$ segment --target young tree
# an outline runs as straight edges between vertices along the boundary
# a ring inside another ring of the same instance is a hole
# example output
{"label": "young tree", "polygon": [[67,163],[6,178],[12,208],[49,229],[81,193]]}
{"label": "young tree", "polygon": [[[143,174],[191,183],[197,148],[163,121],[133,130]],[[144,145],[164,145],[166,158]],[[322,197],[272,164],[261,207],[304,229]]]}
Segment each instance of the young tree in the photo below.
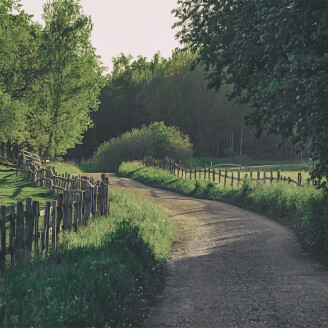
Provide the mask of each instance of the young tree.
{"label": "young tree", "polygon": [[198,60],[204,67],[211,88],[219,89],[224,81],[233,85],[232,97],[243,103],[250,103],[255,110],[248,118],[248,123],[256,127],[259,135],[265,130],[269,132],[291,138],[295,143],[302,147],[308,146],[314,160],[318,160],[318,164],[312,175],[320,180],[323,176],[328,178],[328,111],[327,83],[328,79],[328,1],[304,1],[284,0],[280,1],[260,0],[243,1],[239,0],[214,0],[202,1],[194,0],[186,1],[178,0],[179,7],[173,12],[179,20],[175,27],[179,28],[177,35],[183,43],[197,53]]}
{"label": "young tree", "polygon": [[105,82],[100,60],[90,42],[92,27],[91,18],[83,14],[81,5],[78,0],[54,0],[44,5],[43,18],[45,22],[41,37],[41,44],[39,52],[42,62],[44,74],[40,76],[39,85],[30,114],[30,132],[34,147],[39,149],[45,157],[49,155],[55,156],[63,154],[70,148],[81,142],[83,132],[91,126],[90,111],[98,109],[98,95]]}

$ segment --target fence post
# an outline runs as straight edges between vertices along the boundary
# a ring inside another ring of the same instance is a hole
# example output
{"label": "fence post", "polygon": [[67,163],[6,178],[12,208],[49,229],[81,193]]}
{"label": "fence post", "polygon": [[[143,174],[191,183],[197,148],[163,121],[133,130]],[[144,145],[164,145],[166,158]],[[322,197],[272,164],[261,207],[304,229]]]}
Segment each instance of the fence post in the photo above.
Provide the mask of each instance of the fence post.
{"label": "fence post", "polygon": [[213,169],[213,181],[215,184],[215,173],[216,175],[215,169]]}
{"label": "fence post", "polygon": [[231,187],[233,188],[234,179],[234,175],[232,171],[231,175],[232,173],[231,180]]}
{"label": "fence post", "polygon": [[31,256],[33,237],[34,218],[32,204],[32,199],[27,197],[26,202],[26,218],[25,225],[24,240],[24,244],[25,252],[26,256]]}
{"label": "fence post", "polygon": [[266,182],[266,171],[263,171],[263,173],[264,185]]}
{"label": "fence post", "polygon": [[52,249],[55,250],[56,250],[57,238],[57,201],[53,201],[52,210]]}
{"label": "fence post", "polygon": [[46,202],[45,215],[44,220],[46,229],[45,234],[46,241],[45,246],[46,254],[48,253],[49,247],[49,232],[50,214],[50,209],[51,205],[50,202]]}
{"label": "fence post", "polygon": [[221,169],[219,169],[219,185],[221,182]]}
{"label": "fence post", "polygon": [[238,170],[238,188],[240,184],[240,170]]}
{"label": "fence post", "polygon": [[259,182],[260,178],[260,171],[258,168],[257,173],[257,179]]}
{"label": "fence post", "polygon": [[300,173],[298,173],[298,186],[301,186],[302,178],[302,174]]}
{"label": "fence post", "polygon": [[280,170],[278,170],[277,173],[277,182],[279,182],[280,178]]}
{"label": "fence post", "polygon": [[72,223],[73,209],[73,204],[74,198],[73,200],[74,194],[72,190],[69,190],[68,193],[68,224],[67,226],[69,231],[71,231],[72,227]]}
{"label": "fence post", "polygon": [[273,179],[273,172],[271,169],[270,176],[270,181],[272,185]]}
{"label": "fence post", "polygon": [[15,221],[16,219],[15,210],[13,206],[11,206],[10,209],[10,246],[11,264],[13,265],[16,263],[15,258],[15,252],[16,236]]}
{"label": "fence post", "polygon": [[39,202],[37,201],[33,201],[32,206],[33,210],[33,214],[35,225],[34,224],[35,230],[34,232],[35,236],[34,254],[35,258],[39,255],[39,245],[38,247],[39,233],[38,227],[39,223]]}
{"label": "fence post", "polygon": [[23,257],[24,243],[24,218],[25,216],[24,211],[24,207],[22,202],[17,202],[17,217],[16,236],[16,253],[15,258],[16,256],[16,262],[17,262],[21,261]]}
{"label": "fence post", "polygon": [[250,171],[250,179],[253,180],[253,171]]}
{"label": "fence post", "polygon": [[197,179],[197,175],[196,166],[194,169],[194,175],[196,181]]}
{"label": "fence post", "polygon": [[227,175],[227,167],[225,170],[224,183],[224,187],[226,187]]}
{"label": "fence post", "polygon": [[206,176],[207,164],[205,164],[204,173],[204,180],[206,180]]}
{"label": "fence post", "polygon": [[0,270],[4,270],[5,268],[6,247],[6,230],[5,226],[6,212],[6,208],[5,206],[1,206],[0,209],[0,218],[1,242],[0,262]]}

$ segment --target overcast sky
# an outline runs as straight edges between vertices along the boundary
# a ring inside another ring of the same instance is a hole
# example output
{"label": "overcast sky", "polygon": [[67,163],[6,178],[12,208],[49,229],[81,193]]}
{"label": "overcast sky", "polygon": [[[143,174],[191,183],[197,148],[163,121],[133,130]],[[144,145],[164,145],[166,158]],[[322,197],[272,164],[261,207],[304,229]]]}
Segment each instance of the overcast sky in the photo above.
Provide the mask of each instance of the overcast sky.
{"label": "overcast sky", "polygon": [[[178,41],[174,38],[175,33],[171,28],[175,20],[174,16],[171,14],[171,10],[177,7],[177,0],[80,0],[85,14],[91,15],[94,26],[92,37],[93,46],[97,49],[97,53],[101,56],[104,65],[111,69],[111,65],[112,57],[120,54],[121,52],[135,56],[140,55],[150,58],[158,51],[166,58],[170,56],[173,49],[179,45]],[[46,0],[21,0],[24,10],[28,13],[34,15],[34,19],[41,22],[42,7]]]}

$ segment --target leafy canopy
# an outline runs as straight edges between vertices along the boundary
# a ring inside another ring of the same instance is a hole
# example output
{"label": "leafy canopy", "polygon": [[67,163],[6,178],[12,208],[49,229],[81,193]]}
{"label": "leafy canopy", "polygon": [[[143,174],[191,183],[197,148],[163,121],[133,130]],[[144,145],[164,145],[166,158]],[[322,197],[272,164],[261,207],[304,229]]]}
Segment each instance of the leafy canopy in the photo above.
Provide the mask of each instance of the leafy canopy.
{"label": "leafy canopy", "polygon": [[[312,158],[318,162],[312,174],[320,185],[322,177],[328,177],[328,99],[327,95],[328,89],[328,1],[300,1],[284,0],[280,1],[260,0],[209,0],[205,1],[193,0],[184,1],[178,0],[179,7],[173,11],[178,20],[175,26],[178,30],[177,36],[186,47],[197,53],[197,62],[203,65],[210,88],[219,89],[224,82],[234,86],[230,98],[242,103],[250,103],[255,110],[246,118],[249,125],[256,126],[258,136],[265,130],[269,133],[278,134],[290,139],[301,147],[309,147]],[[321,185],[326,186],[324,181]]]}

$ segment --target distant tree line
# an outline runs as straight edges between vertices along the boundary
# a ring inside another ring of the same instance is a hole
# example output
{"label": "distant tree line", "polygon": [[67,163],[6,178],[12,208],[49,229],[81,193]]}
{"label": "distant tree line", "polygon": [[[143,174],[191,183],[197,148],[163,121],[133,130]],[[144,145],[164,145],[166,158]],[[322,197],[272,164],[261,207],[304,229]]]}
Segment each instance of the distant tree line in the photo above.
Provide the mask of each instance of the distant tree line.
{"label": "distant tree line", "polygon": [[68,149],[81,142],[83,133],[93,124],[89,113],[98,108],[99,102],[98,96],[101,89],[105,84],[105,80],[102,76],[103,69],[101,63],[90,41],[92,26],[91,18],[83,14],[79,1],[69,0],[55,0],[47,2],[43,8],[43,14],[44,26],[34,22],[32,16],[23,11],[19,0],[0,1],[0,142],[17,145],[21,148],[28,148],[38,152],[42,155],[55,157],[65,154]]}
{"label": "distant tree line", "polygon": [[190,139],[194,146],[194,155],[229,156],[236,154],[246,154],[254,158],[299,158],[300,154],[296,153],[296,148],[290,143],[277,136],[264,136],[259,139],[255,138],[254,131],[247,127],[244,122],[244,116],[250,112],[250,106],[242,106],[228,101],[225,95],[231,91],[231,87],[223,86],[217,91],[208,90],[201,66],[196,66],[192,72],[190,68],[196,57],[190,52],[176,49],[169,59],[163,59],[158,52],[150,61],[141,56],[135,59],[131,56],[122,54],[113,59],[113,71],[108,75],[107,85],[101,90],[99,111],[90,114],[95,125],[85,133],[83,143],[68,154],[72,158],[88,158],[94,153],[99,145],[111,138],[115,138],[133,128],[139,128],[144,124],[150,124],[157,121],[163,121],[166,125],[179,127],[183,133],[189,135]]}

